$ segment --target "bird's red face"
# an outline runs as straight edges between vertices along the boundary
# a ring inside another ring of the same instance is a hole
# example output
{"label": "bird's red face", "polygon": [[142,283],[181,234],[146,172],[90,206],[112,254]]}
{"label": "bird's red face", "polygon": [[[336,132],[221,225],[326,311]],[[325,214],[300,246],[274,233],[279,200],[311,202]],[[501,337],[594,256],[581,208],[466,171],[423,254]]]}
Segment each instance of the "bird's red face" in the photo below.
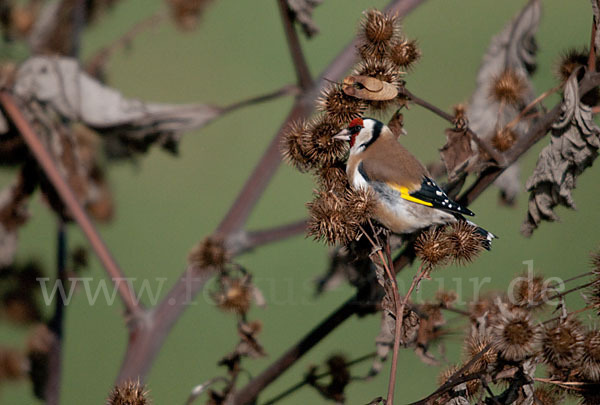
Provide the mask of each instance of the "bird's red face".
{"label": "bird's red face", "polygon": [[364,125],[362,118],[354,118],[350,123],[348,127],[348,131],[349,131],[351,135],[350,142],[350,147],[353,147],[355,142],[356,137],[361,130],[363,129]]}

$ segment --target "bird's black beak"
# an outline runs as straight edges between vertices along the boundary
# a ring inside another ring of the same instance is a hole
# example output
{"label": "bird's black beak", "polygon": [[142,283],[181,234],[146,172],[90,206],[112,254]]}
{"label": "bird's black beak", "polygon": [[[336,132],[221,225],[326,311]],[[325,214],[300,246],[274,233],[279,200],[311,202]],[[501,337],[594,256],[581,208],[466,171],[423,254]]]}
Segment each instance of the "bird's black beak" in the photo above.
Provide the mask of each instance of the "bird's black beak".
{"label": "bird's black beak", "polygon": [[344,129],[334,136],[333,137],[333,138],[338,140],[349,141],[351,138],[351,134],[349,130],[348,129]]}

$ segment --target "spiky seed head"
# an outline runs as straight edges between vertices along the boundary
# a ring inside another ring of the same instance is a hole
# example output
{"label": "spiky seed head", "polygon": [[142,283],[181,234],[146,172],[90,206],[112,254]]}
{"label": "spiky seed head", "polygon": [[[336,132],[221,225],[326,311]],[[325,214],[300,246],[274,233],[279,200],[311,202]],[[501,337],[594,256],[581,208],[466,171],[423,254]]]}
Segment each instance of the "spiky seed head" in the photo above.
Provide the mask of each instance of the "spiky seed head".
{"label": "spiky seed head", "polygon": [[145,386],[138,381],[128,380],[130,381],[123,382],[113,388],[107,401],[107,405],[149,405],[151,402],[148,397],[148,392],[145,388]]}
{"label": "spiky seed head", "polygon": [[588,304],[592,305],[598,315],[600,315],[600,269],[594,269],[592,272],[592,283],[588,291],[587,298]]}
{"label": "spiky seed head", "polygon": [[459,221],[452,225],[447,233],[451,249],[450,253],[454,263],[456,264],[463,265],[472,262],[484,248],[485,237],[477,232],[477,228],[465,221]]}
{"label": "spiky seed head", "polygon": [[[558,405],[563,403],[563,399],[561,393],[557,390],[547,386],[536,386],[533,391],[533,395],[535,399],[533,403],[535,405]],[[517,402],[517,405],[525,405],[526,401],[521,402]]]}
{"label": "spiky seed head", "polygon": [[588,62],[589,52],[586,48],[581,49],[571,48],[561,54],[559,59],[556,64],[556,75],[562,82],[566,82],[572,74],[576,69],[582,66],[586,66]]}
{"label": "spiky seed head", "polygon": [[[481,332],[477,330],[473,330],[467,337],[464,344],[463,350],[465,358],[465,363],[469,362],[474,358],[492,342],[492,337],[487,331]],[[485,354],[475,361],[470,369],[470,372],[481,372],[486,370],[497,362],[497,351],[490,349],[485,352]]]}
{"label": "spiky seed head", "polygon": [[188,257],[188,262],[190,266],[194,267],[195,271],[203,271],[214,268],[221,269],[230,259],[230,255],[226,247],[223,239],[209,236],[205,238],[193,248]]}
{"label": "spiky seed head", "polygon": [[347,187],[350,187],[347,176],[344,163],[340,161],[337,161],[330,165],[323,166],[316,170],[317,181],[320,186],[320,188],[326,191],[333,191],[340,195],[344,193]]}
{"label": "spiky seed head", "polygon": [[364,11],[364,16],[361,22],[361,28],[359,38],[361,39],[361,43],[358,48],[359,52],[363,58],[371,57],[380,59],[385,57],[390,46],[398,39],[400,31],[400,26],[399,19],[394,15],[385,14],[375,9]]}
{"label": "spiky seed head", "polygon": [[368,58],[359,63],[353,71],[353,75],[365,76],[369,76],[396,86],[399,86],[402,72],[400,72],[388,59],[382,60]]}
{"label": "spiky seed head", "polygon": [[399,67],[403,69],[410,68],[421,56],[421,52],[419,48],[416,40],[408,40],[404,39],[391,47],[390,52],[390,60]]}
{"label": "spiky seed head", "polygon": [[329,191],[322,191],[317,194],[312,202],[307,203],[307,207],[309,211],[309,219],[307,227],[307,234],[317,240],[324,241],[330,245],[341,244],[346,244],[355,239],[358,234],[358,229],[356,223],[349,220],[344,200],[333,193]]}
{"label": "spiky seed head", "polygon": [[343,158],[347,152],[348,148],[347,142],[341,142],[333,138],[341,129],[342,127],[332,120],[326,115],[321,115],[309,123],[309,130],[305,135],[303,143],[306,148],[306,153],[309,160],[313,163],[313,167],[318,167],[326,165],[331,165]]}
{"label": "spiky seed head", "polygon": [[492,144],[498,151],[503,152],[510,149],[513,146],[517,139],[517,134],[511,129],[506,128],[498,129],[492,138]]}
{"label": "spiky seed head", "polygon": [[503,308],[498,315],[491,331],[494,348],[498,351],[501,357],[509,361],[519,362],[536,354],[539,349],[541,335],[539,326],[533,323],[527,311],[517,308],[510,310]]}
{"label": "spiky seed head", "polygon": [[467,127],[468,123],[467,116],[467,108],[465,104],[460,103],[453,106],[453,111],[454,115],[453,122],[457,130],[461,130]]}
{"label": "spiky seed head", "polygon": [[540,275],[538,275],[531,277],[526,273],[524,273],[515,280],[513,292],[514,304],[520,307],[527,308],[538,308],[544,304],[546,300],[548,291],[544,278]]}
{"label": "spiky seed head", "polygon": [[542,343],[544,361],[559,368],[568,368],[580,363],[580,360],[583,353],[583,344],[585,336],[582,330],[581,323],[574,318],[567,318],[566,320],[557,322],[557,323],[548,327],[544,328]]}
{"label": "spiky seed head", "polygon": [[352,188],[347,188],[345,194],[344,193],[345,204],[348,210],[348,214],[349,220],[357,224],[361,224],[367,222],[373,215],[375,211],[377,202],[374,192],[369,187],[368,189],[362,188],[356,190]]}
{"label": "spiky seed head", "polygon": [[367,107],[366,103],[362,100],[358,98],[350,96],[344,93],[341,86],[337,84],[334,84],[322,90],[321,96],[317,101],[317,105],[319,109],[327,114],[332,121],[336,122],[339,126],[343,126],[350,122],[355,118],[362,116]]}
{"label": "spiky seed head", "polygon": [[307,155],[306,147],[304,143],[310,131],[308,124],[305,120],[301,120],[297,121],[294,121],[286,130],[282,140],[281,150],[284,160],[289,164],[293,166],[300,171],[304,172],[311,167],[311,162]]}
{"label": "spiky seed head", "polygon": [[580,370],[581,377],[593,382],[600,382],[600,330],[596,329],[589,329],[586,334],[583,343],[583,353]]}
{"label": "spiky seed head", "polygon": [[594,270],[595,271],[600,273],[600,252],[596,252],[591,255],[591,264]]}
{"label": "spiky seed head", "polygon": [[[439,386],[444,385],[453,375],[459,371],[461,367],[455,364],[451,364],[451,365],[444,369],[442,371],[438,376],[437,382]],[[480,389],[481,385],[479,381],[475,379],[476,380],[471,380],[466,383],[467,395],[470,397],[474,396]],[[441,401],[436,402],[436,404],[445,404],[449,403],[450,397],[445,397],[440,397]]]}
{"label": "spiky seed head", "polygon": [[422,232],[417,239],[415,243],[415,251],[418,257],[431,268],[446,264],[452,251],[452,246],[447,234],[439,228],[435,227]]}
{"label": "spiky seed head", "polygon": [[232,279],[228,278],[222,281],[221,290],[212,296],[219,308],[225,311],[234,312],[242,315],[247,313],[250,307],[252,291],[251,286],[245,277]]}
{"label": "spiky seed head", "polygon": [[520,74],[513,70],[508,69],[504,71],[493,80],[490,94],[493,99],[497,101],[512,105],[517,105],[523,102],[524,97],[528,89],[526,81]]}

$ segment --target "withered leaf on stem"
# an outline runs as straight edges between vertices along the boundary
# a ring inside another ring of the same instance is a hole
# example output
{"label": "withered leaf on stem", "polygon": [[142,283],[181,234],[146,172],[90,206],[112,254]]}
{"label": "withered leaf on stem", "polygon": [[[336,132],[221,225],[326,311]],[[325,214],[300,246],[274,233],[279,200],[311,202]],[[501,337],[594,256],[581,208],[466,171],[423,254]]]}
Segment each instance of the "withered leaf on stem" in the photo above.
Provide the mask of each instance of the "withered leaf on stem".
{"label": "withered leaf on stem", "polygon": [[441,157],[446,167],[449,182],[455,180],[461,172],[468,172],[468,170],[475,162],[477,158],[473,151],[471,146],[472,140],[470,134],[465,131],[459,131],[451,129],[446,129],[446,143],[440,151]]}
{"label": "withered leaf on stem", "polygon": [[31,57],[19,68],[14,89],[15,94],[25,101],[33,100],[50,105],[67,121],[80,121],[95,130],[103,136],[113,156],[130,156],[135,152],[145,152],[152,144],[157,144],[168,150],[175,151],[182,132],[203,127],[223,112],[220,108],[203,104],[186,104],[182,105],[147,103],[134,99],[125,98],[120,92],[102,84],[84,72],[75,59],[63,57]]}
{"label": "withered leaf on stem", "polygon": [[[503,104],[489,95],[498,78],[508,71],[514,72],[523,80],[524,88],[521,96],[522,104],[527,104],[535,98],[529,75],[535,69],[537,48],[534,36],[538,28],[541,14],[541,0],[530,0],[517,16],[498,34],[491,40],[487,51],[483,58],[477,77],[476,89],[471,97],[467,114],[470,128],[483,140],[490,142],[498,130],[502,128],[517,116],[523,106],[519,105]],[[495,185],[500,188],[503,198],[508,202],[513,202],[520,190],[519,170],[518,165],[513,164],[496,180]],[[525,134],[534,120],[522,120],[512,129],[518,137]]]}
{"label": "withered leaf on stem", "polygon": [[294,19],[300,24],[306,36],[311,37],[318,33],[319,29],[314,21],[313,22],[312,16],[315,7],[321,4],[324,0],[286,0],[288,5],[288,6],[294,15]]}
{"label": "withered leaf on stem", "polygon": [[594,45],[596,49],[596,53],[597,55],[600,50],[600,0],[591,0],[594,17],[595,28],[596,30],[595,32]]}
{"label": "withered leaf on stem", "polygon": [[376,101],[385,101],[392,100],[398,96],[398,89],[393,85],[389,83],[370,76],[354,75],[350,75],[345,78],[343,82],[343,89],[344,93],[350,96],[365,100]]}
{"label": "withered leaf on stem", "polygon": [[543,220],[552,221],[559,220],[553,210],[555,206],[562,205],[575,210],[575,203],[571,192],[575,188],[577,178],[586,168],[590,167],[597,156],[600,145],[600,129],[593,120],[592,108],[582,103],[580,99],[577,77],[578,71],[575,71],[565,85],[563,102],[561,106],[561,117],[553,126],[550,143],[540,153],[536,167],[533,173],[526,183],[527,190],[531,192],[530,197],[527,217],[520,230],[525,236],[530,236]]}

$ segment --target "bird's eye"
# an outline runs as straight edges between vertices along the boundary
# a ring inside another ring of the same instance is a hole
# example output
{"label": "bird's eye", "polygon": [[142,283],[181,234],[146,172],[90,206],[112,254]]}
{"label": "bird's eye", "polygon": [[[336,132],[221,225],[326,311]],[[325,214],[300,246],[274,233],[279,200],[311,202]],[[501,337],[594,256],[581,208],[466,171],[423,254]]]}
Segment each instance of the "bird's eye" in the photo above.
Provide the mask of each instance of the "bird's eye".
{"label": "bird's eye", "polygon": [[357,125],[353,126],[348,129],[351,134],[356,134],[360,132],[362,128],[360,125]]}

